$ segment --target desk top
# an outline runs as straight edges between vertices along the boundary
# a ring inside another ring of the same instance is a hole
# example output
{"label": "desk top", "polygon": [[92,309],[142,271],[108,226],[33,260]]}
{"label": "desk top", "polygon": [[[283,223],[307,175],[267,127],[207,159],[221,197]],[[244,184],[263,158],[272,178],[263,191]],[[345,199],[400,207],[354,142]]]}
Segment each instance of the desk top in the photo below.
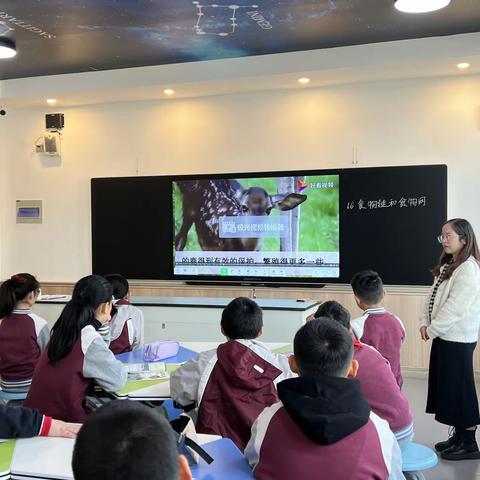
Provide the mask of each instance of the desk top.
{"label": "desk top", "polygon": [[9,479],[10,477],[10,466],[12,461],[15,444],[15,440],[9,440],[0,442],[0,480]]}
{"label": "desk top", "polygon": [[[196,344],[196,342],[189,342],[190,347],[184,348],[183,343],[182,343],[176,356],[169,357],[159,361],[169,364],[178,364],[183,363],[197,356],[202,350],[199,349],[203,344],[199,342],[198,347],[190,348]],[[144,359],[144,348],[140,348],[136,350],[116,355],[117,359],[124,363],[130,364],[147,363]],[[150,362],[154,364],[158,362]],[[215,346],[210,348],[216,348]]]}
{"label": "desk top", "polygon": [[[132,296],[130,301],[133,305],[140,306],[186,307],[203,308],[223,308],[234,298],[217,297],[169,297],[147,296]],[[317,306],[320,302],[308,300],[302,301],[293,300],[271,299],[255,298],[255,302],[264,310],[304,311]],[[46,295],[36,302],[42,304],[66,304],[70,299],[71,295]]]}
{"label": "desk top", "polygon": [[197,465],[191,467],[192,475],[195,480],[223,480],[228,478],[228,480],[238,480],[253,479],[253,473],[246,459],[233,442],[229,439],[222,439],[210,443],[204,444],[203,447],[212,457],[215,460],[209,465],[202,461]]}
{"label": "desk top", "polygon": [[[74,443],[73,439],[43,437],[36,437],[27,439],[11,440],[0,445],[0,460],[6,448],[13,453],[13,461],[10,453],[5,465],[1,462],[0,478],[10,478],[10,473],[15,478],[58,480],[73,480],[73,475],[71,464]],[[231,480],[240,480],[253,479],[252,471],[245,458],[230,439],[211,440],[219,438],[215,436],[200,436],[199,440],[205,450],[214,458],[214,462],[209,465],[202,461],[199,465],[192,466],[192,474],[196,480],[219,480],[227,478]]]}

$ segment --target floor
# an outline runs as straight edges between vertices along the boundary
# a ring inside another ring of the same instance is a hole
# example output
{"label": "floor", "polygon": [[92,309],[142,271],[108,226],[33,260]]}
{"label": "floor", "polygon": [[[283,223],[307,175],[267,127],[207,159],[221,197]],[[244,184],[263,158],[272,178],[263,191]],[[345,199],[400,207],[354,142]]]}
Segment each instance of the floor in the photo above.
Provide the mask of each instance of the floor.
{"label": "floor", "polygon": [[[425,413],[425,408],[427,384],[425,379],[409,378],[405,378],[403,389],[409,400],[414,418],[415,436],[415,441],[433,448],[434,444],[439,441],[448,439],[448,427],[438,423],[434,420],[434,416]],[[423,472],[426,480],[480,480],[480,460],[468,460],[456,462],[446,461],[439,458],[439,462],[437,466],[429,470]],[[480,385],[477,385],[477,392],[480,392]],[[477,442],[480,438],[477,433]]]}

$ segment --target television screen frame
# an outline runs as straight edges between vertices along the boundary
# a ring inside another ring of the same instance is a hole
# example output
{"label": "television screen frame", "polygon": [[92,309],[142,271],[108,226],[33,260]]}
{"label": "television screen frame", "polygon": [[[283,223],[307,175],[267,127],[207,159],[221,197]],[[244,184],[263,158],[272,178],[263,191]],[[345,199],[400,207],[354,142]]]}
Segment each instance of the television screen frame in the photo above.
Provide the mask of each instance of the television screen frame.
{"label": "television screen frame", "polygon": [[[243,284],[250,286],[318,287],[325,283],[348,285],[353,275],[360,270],[372,269],[380,273],[385,285],[431,286],[431,269],[437,262],[442,249],[436,240],[440,227],[447,220],[448,167],[443,164],[415,165],[293,170],[258,172],[237,172],[206,174],[133,176],[91,178],[91,264],[93,273],[101,275],[116,272],[131,280],[146,281],[174,281],[180,283],[229,286]],[[339,174],[340,278],[315,278],[316,283],[308,283],[310,279],[294,279],[248,276],[227,280],[223,277],[193,277],[173,278],[173,226],[172,182],[176,180],[210,178],[233,178],[313,174]]]}
{"label": "television screen frame", "polygon": [[[204,174],[174,175],[168,177],[172,187],[172,203],[171,220],[174,225],[175,219],[173,193],[173,186],[175,182],[184,181],[207,180],[228,180],[232,179],[240,181],[244,179],[259,178],[301,177],[324,176],[333,175],[338,176],[338,219],[339,273],[337,277],[325,276],[314,277],[243,275],[236,276],[208,275],[195,275],[175,274],[175,229],[173,229],[171,279],[175,281],[183,281],[188,284],[207,285],[225,285],[268,286],[273,287],[301,285],[303,287],[320,287],[327,283],[342,283],[342,241],[343,235],[342,208],[343,202],[342,173],[346,169],[338,168],[327,169],[281,170],[275,171],[218,173]],[[194,224],[189,229],[195,229]]]}

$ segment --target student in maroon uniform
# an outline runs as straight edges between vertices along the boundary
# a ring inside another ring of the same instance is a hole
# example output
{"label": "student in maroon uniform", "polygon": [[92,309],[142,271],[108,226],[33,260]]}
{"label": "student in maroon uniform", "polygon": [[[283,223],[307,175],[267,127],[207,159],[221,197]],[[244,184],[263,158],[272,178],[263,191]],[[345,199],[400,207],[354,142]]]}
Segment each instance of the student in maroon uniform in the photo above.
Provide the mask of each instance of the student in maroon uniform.
{"label": "student in maroon uniform", "polygon": [[[360,381],[361,389],[373,412],[388,422],[401,448],[405,447],[413,438],[413,419],[411,414],[408,400],[402,392],[396,381],[388,362],[376,349],[353,338],[354,350],[354,359],[358,361],[359,366],[356,378]],[[342,305],[335,301],[327,301],[322,303],[315,314],[315,318],[326,317],[336,321],[351,332],[350,319],[350,313]]]}
{"label": "student in maroon uniform", "polygon": [[250,298],[240,297],[230,302],[222,313],[221,324],[222,334],[227,337],[227,342],[222,344],[216,349],[204,352],[172,373],[170,380],[172,398],[184,406],[196,403],[199,407],[196,427],[198,432],[220,435],[232,439],[242,451],[250,437],[250,428],[256,418],[265,406],[275,403],[278,399],[275,385],[281,380],[294,376],[289,367],[287,357],[275,353],[257,339],[263,333],[263,316],[261,308]]}
{"label": "student in maroon uniform", "polygon": [[382,480],[394,480],[403,479],[401,453],[397,442],[387,423],[372,412],[360,389],[360,382],[354,378],[358,367],[357,361],[353,359],[353,347],[351,335],[342,325],[330,319],[321,318],[307,322],[297,333],[294,340],[294,355],[288,358],[292,369],[298,373],[299,377],[285,380],[277,385],[280,402],[264,409],[253,425],[251,438],[245,450],[245,455],[254,469],[254,475],[257,480],[290,480],[296,478],[304,480],[315,480],[319,478],[359,480],[371,479]]}
{"label": "student in maroon uniform", "polygon": [[3,391],[22,392],[28,391],[35,366],[49,339],[50,333],[46,321],[32,312],[32,308],[40,292],[39,284],[35,277],[27,273],[19,273],[4,281],[0,287],[0,386]]}
{"label": "student in maroon uniform", "polygon": [[114,304],[112,311],[112,318],[110,324],[110,348],[114,354],[118,354],[135,350],[142,347],[144,342],[144,318],[141,310],[131,305],[129,300],[130,298],[129,285],[127,279],[121,275],[117,274],[105,275],[105,277],[113,287]]}
{"label": "student in maroon uniform", "polygon": [[[193,480],[187,459],[178,453],[178,448],[174,433],[168,422],[159,412],[140,403],[126,400],[117,400],[109,403],[95,411],[86,421],[78,435],[73,452],[72,467],[75,480]],[[209,474],[205,477],[213,478]]]}
{"label": "student in maroon uniform", "polygon": [[0,439],[20,438],[24,438],[36,436],[44,436],[74,438],[82,425],[74,423],[66,423],[41,414],[38,410],[20,407],[11,407],[0,405]]}
{"label": "student in maroon uniform", "polygon": [[108,391],[120,390],[125,384],[127,379],[127,373],[122,363],[116,359],[98,332],[101,325],[110,321],[112,304],[112,287],[102,276],[90,275],[79,280],[74,288],[72,298],[65,307],[53,328],[50,342],[40,359],[35,370],[30,390],[24,405],[28,407],[36,408],[48,415],[66,421],[83,422],[87,414],[85,403],[86,397],[94,382]]}
{"label": "student in maroon uniform", "polygon": [[351,322],[352,328],[357,338],[363,342],[373,347],[377,350],[388,360],[400,388],[403,384],[400,363],[400,351],[406,335],[404,327],[400,319],[385,309],[382,304],[385,293],[382,281],[378,273],[370,270],[366,270],[356,273],[350,282],[358,307],[364,310],[364,314]]}

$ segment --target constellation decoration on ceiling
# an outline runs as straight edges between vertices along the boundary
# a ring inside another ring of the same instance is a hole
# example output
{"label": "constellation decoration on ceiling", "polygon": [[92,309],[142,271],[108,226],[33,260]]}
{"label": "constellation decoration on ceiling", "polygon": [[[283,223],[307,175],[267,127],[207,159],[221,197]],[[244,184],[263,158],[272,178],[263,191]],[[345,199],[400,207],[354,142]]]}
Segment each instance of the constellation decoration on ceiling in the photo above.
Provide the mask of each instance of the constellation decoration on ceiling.
{"label": "constellation decoration on ceiling", "polygon": [[6,22],[2,21],[0,21],[0,36],[4,36],[8,34],[10,32],[14,30],[13,28],[6,24]]}
{"label": "constellation decoration on ceiling", "polygon": [[[234,34],[238,25],[236,15],[238,10],[242,8],[258,8],[259,6],[255,4],[249,5],[222,5],[213,3],[211,4],[202,4],[198,1],[192,1],[192,3],[197,9],[197,21],[193,28],[197,35],[212,35],[224,37]],[[231,17],[229,17],[231,30],[230,31],[214,32],[207,31],[202,26],[205,14],[204,10],[209,8],[216,9],[218,8],[231,11]]]}

